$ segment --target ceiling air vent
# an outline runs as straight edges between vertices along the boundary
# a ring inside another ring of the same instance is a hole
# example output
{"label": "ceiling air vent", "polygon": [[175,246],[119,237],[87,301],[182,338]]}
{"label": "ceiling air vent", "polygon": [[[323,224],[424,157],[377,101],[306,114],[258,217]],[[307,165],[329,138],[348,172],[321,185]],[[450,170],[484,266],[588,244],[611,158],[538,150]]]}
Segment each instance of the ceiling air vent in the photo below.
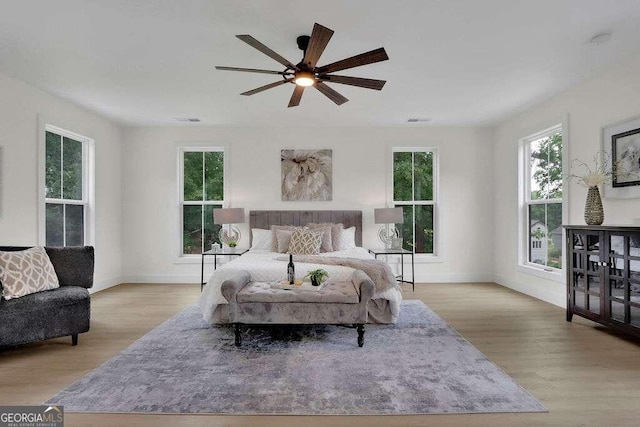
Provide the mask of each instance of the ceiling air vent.
{"label": "ceiling air vent", "polygon": [[409,123],[421,123],[428,122],[432,119],[426,118],[411,118],[407,119],[408,124]]}
{"label": "ceiling air vent", "polygon": [[202,121],[198,118],[176,118],[177,121],[181,122],[198,123]]}

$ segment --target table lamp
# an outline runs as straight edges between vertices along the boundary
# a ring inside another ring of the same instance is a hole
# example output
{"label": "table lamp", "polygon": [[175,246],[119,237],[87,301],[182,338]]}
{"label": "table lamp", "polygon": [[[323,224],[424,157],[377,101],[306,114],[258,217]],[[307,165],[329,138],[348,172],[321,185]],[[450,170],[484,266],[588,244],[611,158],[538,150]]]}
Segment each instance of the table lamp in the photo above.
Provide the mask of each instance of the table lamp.
{"label": "table lamp", "polygon": [[213,211],[214,223],[216,224],[227,225],[227,228],[221,227],[219,234],[220,241],[228,246],[234,246],[241,240],[241,234],[239,228],[231,224],[244,223],[245,219],[244,208],[215,208]]}
{"label": "table lamp", "polygon": [[378,208],[374,209],[374,222],[377,224],[386,224],[379,229],[378,236],[380,240],[385,246],[386,250],[392,247],[393,239],[399,238],[399,233],[395,225],[404,221],[403,213],[403,209],[399,207],[396,208]]}

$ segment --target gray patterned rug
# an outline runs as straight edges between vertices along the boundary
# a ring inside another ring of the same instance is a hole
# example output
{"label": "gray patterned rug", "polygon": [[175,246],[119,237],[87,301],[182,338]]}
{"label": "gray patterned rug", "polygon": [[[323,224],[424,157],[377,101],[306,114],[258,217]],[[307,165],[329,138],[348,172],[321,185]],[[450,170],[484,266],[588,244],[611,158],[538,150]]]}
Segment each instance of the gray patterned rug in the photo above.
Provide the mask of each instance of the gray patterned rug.
{"label": "gray patterned rug", "polygon": [[331,326],[293,328],[287,331],[259,328],[247,330],[241,348],[234,347],[234,336],[231,327],[212,327],[205,323],[197,307],[191,306],[153,330],[116,356],[46,402],[50,405],[62,405],[70,412],[205,413],[244,414],[409,414],[515,412],[543,412],[547,409],[420,301],[403,301],[399,323],[395,325],[367,325],[364,348],[359,348],[356,343],[357,332],[353,329]]}

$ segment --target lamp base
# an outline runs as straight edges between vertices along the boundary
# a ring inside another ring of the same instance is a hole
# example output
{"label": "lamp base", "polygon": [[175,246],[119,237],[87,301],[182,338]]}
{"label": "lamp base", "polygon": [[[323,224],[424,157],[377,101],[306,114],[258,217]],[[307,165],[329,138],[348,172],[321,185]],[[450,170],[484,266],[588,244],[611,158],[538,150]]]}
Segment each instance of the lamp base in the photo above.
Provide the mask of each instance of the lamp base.
{"label": "lamp base", "polygon": [[395,225],[390,225],[388,226],[383,226],[379,229],[378,236],[380,241],[385,245],[385,249],[390,249],[393,247],[394,239],[399,239],[399,233]]}
{"label": "lamp base", "polygon": [[229,243],[236,244],[240,241],[241,237],[241,232],[236,226],[230,225],[226,228],[222,227],[219,232],[219,236],[220,242],[227,246],[231,247]]}

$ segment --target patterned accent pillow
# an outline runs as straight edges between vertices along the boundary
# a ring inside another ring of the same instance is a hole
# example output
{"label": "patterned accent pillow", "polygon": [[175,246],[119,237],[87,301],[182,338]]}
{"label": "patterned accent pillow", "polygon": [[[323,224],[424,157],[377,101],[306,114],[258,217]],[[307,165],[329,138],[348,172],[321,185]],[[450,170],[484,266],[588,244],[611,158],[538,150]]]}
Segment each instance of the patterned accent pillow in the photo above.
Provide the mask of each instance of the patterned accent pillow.
{"label": "patterned accent pillow", "polygon": [[356,227],[351,227],[346,229],[342,229],[338,239],[337,251],[338,249],[339,251],[354,248],[356,247],[355,240],[355,235]]}
{"label": "patterned accent pillow", "polygon": [[323,233],[322,237],[321,252],[333,252],[332,233],[332,226],[330,225],[308,224],[308,228],[317,231],[322,231]]}
{"label": "patterned accent pillow", "polygon": [[291,237],[291,242],[289,246],[289,253],[296,255],[316,255],[320,253],[320,249],[322,242],[322,238],[323,232],[319,231],[299,229],[294,231]]}
{"label": "patterned accent pillow", "polygon": [[251,250],[266,250],[270,251],[272,246],[272,240],[273,234],[271,230],[259,229],[255,228],[251,230],[252,238],[252,243]]}
{"label": "patterned accent pillow", "polygon": [[338,243],[340,235],[345,226],[341,223],[310,223],[306,225],[310,228],[329,226],[331,227],[331,231],[332,251],[338,250]]}
{"label": "patterned accent pillow", "polygon": [[44,248],[42,247],[34,247],[29,249],[21,251],[9,252],[0,251],[0,282],[2,282],[2,295],[6,300],[23,296],[41,291],[59,288],[59,282],[53,266]]}

